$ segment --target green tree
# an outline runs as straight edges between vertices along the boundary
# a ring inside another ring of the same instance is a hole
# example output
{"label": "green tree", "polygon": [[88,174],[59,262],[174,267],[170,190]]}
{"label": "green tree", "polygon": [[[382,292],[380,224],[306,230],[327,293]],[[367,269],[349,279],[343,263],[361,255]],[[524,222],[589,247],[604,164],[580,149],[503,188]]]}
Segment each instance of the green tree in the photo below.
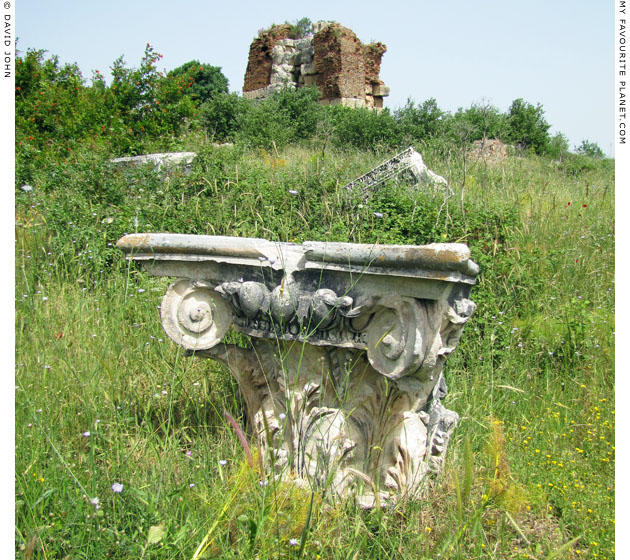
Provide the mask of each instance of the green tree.
{"label": "green tree", "polygon": [[251,103],[247,100],[239,96],[235,93],[219,93],[203,104],[200,108],[200,118],[202,125],[213,139],[220,141],[230,141],[234,140],[242,125],[243,120],[247,112],[251,107]]}
{"label": "green tree", "polygon": [[86,103],[86,87],[82,76],[76,64],[60,64],[57,55],[46,59],[44,50],[30,50],[24,55],[18,53],[16,60],[16,89],[15,93],[16,121],[16,139],[22,140],[22,134],[34,145],[40,149],[55,143],[73,141],[84,137],[87,128],[91,127],[96,107]]}
{"label": "green tree", "polygon": [[295,90],[288,88],[283,89],[272,96],[270,101],[276,105],[277,111],[283,115],[283,120],[285,120],[290,128],[294,139],[302,139],[310,137],[315,134],[316,128],[322,112],[322,107],[319,103],[320,93],[317,87],[303,87]]}
{"label": "green tree", "polygon": [[549,144],[547,150],[548,155],[554,158],[559,159],[564,159],[568,152],[569,148],[569,144],[567,138],[561,133],[557,133],[550,139]]}
{"label": "green tree", "polygon": [[479,103],[473,103],[468,109],[464,110],[460,108],[454,116],[455,121],[461,121],[466,123],[470,132],[468,137],[468,141],[472,142],[483,139],[505,139],[507,135],[507,128],[508,128],[506,116],[485,100]]}
{"label": "green tree", "polygon": [[431,98],[416,106],[413,101],[409,98],[403,107],[394,111],[394,117],[400,129],[402,135],[417,141],[422,140],[427,140],[442,133],[444,128],[443,121],[445,114],[438,106],[435,98]]}
{"label": "green tree", "polygon": [[173,70],[167,74],[167,78],[171,79],[175,81],[175,86],[182,94],[190,96],[195,102],[200,104],[205,102],[222,93],[228,94],[228,80],[221,71],[221,68],[201,63],[197,60],[192,60]]}
{"label": "green tree", "polygon": [[546,153],[550,139],[548,132],[550,125],[545,121],[543,107],[539,104],[535,106],[520,98],[514,100],[509,110],[508,121],[508,140],[516,144],[519,144],[525,148],[531,148],[538,154]]}
{"label": "green tree", "polygon": [[167,78],[157,70],[156,62],[163,57],[148,43],[139,68],[127,68],[122,56],[115,61],[112,67],[112,84],[104,93],[105,101],[110,112],[109,119],[104,132],[108,133],[117,153],[136,153],[142,150],[143,145],[155,138],[167,139],[180,133],[187,121],[194,113],[194,105],[190,97],[181,94],[173,80]]}
{"label": "green tree", "polygon": [[399,148],[402,141],[399,127],[388,109],[379,112],[366,108],[354,108],[337,105],[323,107],[334,129],[334,142],[342,146],[351,145],[358,148],[370,150],[379,145],[394,148]]}
{"label": "green tree", "polygon": [[597,159],[604,159],[604,154],[600,147],[596,143],[586,140],[582,140],[580,146],[575,149],[576,153],[587,156]]}
{"label": "green tree", "polygon": [[45,50],[28,50],[25,54],[20,52],[16,54],[15,125],[16,155],[15,162],[16,180],[29,183],[36,172],[47,165],[51,158],[63,162],[74,157],[76,147],[102,132],[104,107],[102,95],[94,95],[92,89],[86,85],[76,64],[60,64],[58,56],[47,57]]}
{"label": "green tree", "polygon": [[294,39],[300,39],[312,35],[313,28],[312,23],[310,19],[306,17],[300,19],[293,23],[285,22],[291,26],[290,37]]}
{"label": "green tree", "polygon": [[238,121],[239,132],[238,136],[241,141],[258,147],[271,148],[274,143],[278,147],[314,136],[322,113],[322,107],[318,104],[319,92],[317,88],[306,87],[297,89],[286,88],[277,92],[263,100],[255,103],[249,102],[250,108],[242,113]]}

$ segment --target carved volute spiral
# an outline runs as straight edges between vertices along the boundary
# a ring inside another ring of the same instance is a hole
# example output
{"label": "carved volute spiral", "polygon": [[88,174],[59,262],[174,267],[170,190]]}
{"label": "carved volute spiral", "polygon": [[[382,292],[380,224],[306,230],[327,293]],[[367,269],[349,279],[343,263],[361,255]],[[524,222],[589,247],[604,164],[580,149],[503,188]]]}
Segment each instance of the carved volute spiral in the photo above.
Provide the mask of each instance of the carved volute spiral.
{"label": "carved volute spiral", "polygon": [[427,321],[425,310],[419,303],[410,298],[401,298],[397,296],[389,296],[381,299],[375,311],[374,317],[367,327],[368,347],[368,358],[371,365],[384,376],[395,379],[415,372],[421,365],[426,351],[427,343],[423,331]]}
{"label": "carved volute spiral", "polygon": [[189,350],[204,350],[209,349],[216,345],[230,328],[233,318],[230,307],[221,296],[205,283],[183,279],[175,282],[168,289],[162,301],[161,308],[161,314],[162,324],[167,335],[176,342]]}
{"label": "carved volute spiral", "polygon": [[[161,304],[161,322],[169,337],[196,356],[220,361],[232,372],[242,392],[252,433],[260,448],[267,481],[278,480],[285,472],[303,488],[324,488],[325,495],[345,497],[357,491],[361,507],[394,506],[399,500],[422,499],[428,475],[440,470],[458,415],[441,404],[447,392],[443,371],[447,358],[455,349],[475,306],[468,298],[479,270],[465,244],[437,243],[421,246],[398,246],[328,242],[284,243],[259,239],[160,233],[127,235],[117,243],[130,259],[149,266],[150,275],[179,277],[168,289]],[[233,326],[240,344],[221,340]]]}

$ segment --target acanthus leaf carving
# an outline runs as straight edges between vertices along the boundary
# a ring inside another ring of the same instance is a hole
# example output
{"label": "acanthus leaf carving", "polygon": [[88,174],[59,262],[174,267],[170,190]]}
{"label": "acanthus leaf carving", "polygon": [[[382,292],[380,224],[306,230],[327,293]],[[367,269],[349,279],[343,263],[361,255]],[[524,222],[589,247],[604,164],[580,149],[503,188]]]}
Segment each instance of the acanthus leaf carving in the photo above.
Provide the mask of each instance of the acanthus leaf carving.
{"label": "acanthus leaf carving", "polygon": [[[236,378],[246,403],[248,430],[262,448],[265,465],[276,474],[290,469],[302,479],[326,492],[344,496],[354,486],[362,487],[359,503],[369,507],[419,495],[429,474],[440,470],[458,415],[441,404],[447,392],[442,369],[449,354],[454,350],[476,305],[467,298],[477,270],[466,247],[456,244],[416,247],[398,247],[333,244],[331,259],[324,244],[297,245],[239,240],[233,249],[229,238],[192,239],[188,236],[162,237],[147,236],[155,270],[182,270],[184,274],[168,288],[161,305],[162,324],[169,337],[195,355],[222,361]],[[221,342],[230,328],[249,336],[252,346],[245,348]],[[171,263],[175,240],[183,246],[182,253]],[[399,281],[391,266],[402,261]],[[374,252],[382,257],[383,269],[373,259]],[[199,254],[184,263],[193,247]],[[273,268],[273,262],[282,262],[285,269]],[[414,263],[432,268],[414,270]],[[136,249],[139,242],[135,237],[129,245]],[[361,274],[355,274],[363,262],[366,266]]]}

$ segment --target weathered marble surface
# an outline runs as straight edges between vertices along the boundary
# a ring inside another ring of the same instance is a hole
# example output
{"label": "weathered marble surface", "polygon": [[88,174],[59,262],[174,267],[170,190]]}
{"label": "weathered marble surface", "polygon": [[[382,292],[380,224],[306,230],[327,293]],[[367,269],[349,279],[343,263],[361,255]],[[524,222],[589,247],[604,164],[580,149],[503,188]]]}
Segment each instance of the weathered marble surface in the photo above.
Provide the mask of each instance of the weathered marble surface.
{"label": "weathered marble surface", "polygon": [[117,158],[110,160],[111,163],[122,166],[129,166],[131,167],[152,164],[159,173],[162,169],[182,165],[187,173],[192,170],[192,164],[197,155],[195,152],[171,152],[169,153],[158,153],[135,156]]}
{"label": "weathered marble surface", "polygon": [[[178,168],[184,171],[187,175],[192,171],[194,162],[197,156],[196,152],[167,152],[165,153],[157,153],[133,156],[110,159],[109,162],[120,167],[133,167],[151,164],[155,170],[159,173]],[[213,148],[229,148],[233,147],[233,143],[212,143]]]}
{"label": "weathered marble surface", "polygon": [[[131,259],[144,263],[152,275],[179,277],[168,289],[161,305],[162,324],[169,337],[192,353],[224,362],[238,381],[247,406],[249,427],[263,447],[267,467],[276,474],[290,468],[306,483],[342,496],[356,486],[361,504],[368,507],[418,495],[428,473],[439,471],[458,416],[440,403],[447,392],[442,370],[447,357],[454,349],[476,305],[467,298],[479,270],[463,244],[434,244],[423,246],[395,246],[308,242],[301,245],[243,238],[165,234],[136,234],[123,237],[117,244]],[[221,342],[230,327],[252,338],[249,349]]]}
{"label": "weathered marble surface", "polygon": [[346,185],[344,188],[349,191],[360,189],[366,199],[367,197],[387,181],[393,180],[419,186],[423,188],[440,188],[448,194],[453,194],[446,179],[430,170],[424,162],[421,154],[411,147],[409,147]]}

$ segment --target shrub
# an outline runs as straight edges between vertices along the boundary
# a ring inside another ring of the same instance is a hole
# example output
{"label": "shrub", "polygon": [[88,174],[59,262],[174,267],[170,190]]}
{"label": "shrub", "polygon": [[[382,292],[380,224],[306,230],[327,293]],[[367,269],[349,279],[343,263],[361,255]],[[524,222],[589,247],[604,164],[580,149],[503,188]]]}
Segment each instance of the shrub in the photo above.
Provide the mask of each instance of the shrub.
{"label": "shrub", "polygon": [[251,104],[248,110],[242,114],[240,121],[237,139],[245,144],[266,149],[271,149],[275,143],[276,147],[287,145],[291,138],[291,134],[290,130],[291,124],[278,110],[277,106],[272,98],[268,98],[258,103]]}
{"label": "shrub", "polygon": [[547,154],[552,157],[556,159],[564,159],[568,153],[569,145],[567,137],[560,133],[556,133],[550,140],[547,150]]}
{"label": "shrub", "polygon": [[561,168],[564,172],[571,176],[577,177],[587,172],[593,171],[598,168],[599,161],[587,155],[567,153],[562,163]]}
{"label": "shrub", "polygon": [[286,88],[275,94],[271,97],[270,102],[275,103],[278,111],[282,114],[284,120],[290,124],[294,139],[308,138],[315,134],[317,124],[321,117],[322,111],[322,107],[319,103],[320,93],[316,87],[306,87],[295,90]]}
{"label": "shrub", "polygon": [[452,118],[456,128],[459,123],[464,123],[469,132],[466,139],[471,142],[485,138],[500,139],[505,139],[507,136],[507,131],[508,127],[506,115],[502,114],[498,109],[488,103],[473,103],[468,109],[464,110],[460,108]]}
{"label": "shrub", "polygon": [[163,56],[154,50],[152,46],[147,44],[139,69],[130,69],[125,66],[123,56],[116,60],[112,68],[112,85],[104,93],[106,102],[111,112],[110,117],[113,130],[113,147],[117,153],[140,153],[140,145],[157,137],[169,138],[180,133],[186,121],[194,112],[194,106],[190,97],[181,95],[174,80],[168,80],[157,70],[156,63]]}
{"label": "shrub", "polygon": [[43,50],[29,50],[24,57],[18,55],[16,62],[16,130],[18,140],[27,140],[41,149],[53,142],[75,140],[84,136],[86,127],[90,125],[98,109],[87,103],[86,89],[82,75],[75,64],[60,65],[56,55],[45,60]]}
{"label": "shrub", "polygon": [[337,105],[324,107],[334,128],[334,142],[341,146],[349,145],[360,149],[371,150],[379,146],[385,146],[391,148],[400,147],[402,140],[400,130],[394,118],[386,108],[380,112],[365,108],[350,108]]}
{"label": "shrub", "polygon": [[300,39],[312,35],[313,29],[312,23],[310,19],[305,17],[298,20],[294,23],[285,22],[291,26],[290,33],[290,38],[296,39]]}
{"label": "shrub", "polygon": [[322,109],[318,102],[320,92],[315,88],[302,88],[295,90],[286,88],[259,102],[253,103],[247,111],[243,112],[239,121],[239,140],[253,146],[270,149],[274,144],[278,147],[312,137],[316,131],[318,121],[321,117]]}
{"label": "shrub", "polygon": [[203,64],[196,60],[192,60],[173,70],[167,74],[167,78],[175,81],[178,91],[184,95],[189,96],[197,103],[203,103],[211,99],[220,94],[228,94],[228,80],[223,74],[220,67],[212,66],[208,64]]}
{"label": "shrub", "polygon": [[28,180],[27,168],[38,161],[42,162],[49,153],[68,157],[78,145],[87,143],[94,148],[101,147],[115,155],[134,154],[140,153],[150,144],[167,145],[173,137],[181,133],[194,113],[192,97],[181,94],[175,78],[167,79],[157,70],[156,63],[161,57],[148,43],[139,69],[127,68],[123,56],[113,63],[111,87],[106,85],[104,76],[98,71],[94,71],[91,86],[87,86],[76,64],[60,65],[56,56],[45,59],[45,51],[29,50],[25,56],[18,55],[16,59],[16,139],[17,143],[16,164],[18,175]]}
{"label": "shrub", "polygon": [[73,150],[93,134],[98,134],[103,121],[104,106],[102,96],[85,86],[84,80],[76,64],[60,65],[57,56],[46,58],[44,50],[30,50],[24,55],[18,53],[16,60],[15,121],[16,133],[16,178],[18,182],[30,182],[36,169],[43,166],[49,155],[61,161],[72,156]]}
{"label": "shrub", "polygon": [[240,128],[243,118],[252,105],[249,102],[234,93],[219,93],[200,107],[200,120],[202,125],[211,137],[219,141],[233,141]]}
{"label": "shrub", "polygon": [[604,159],[604,154],[600,147],[595,143],[587,140],[583,140],[580,146],[575,148],[576,153],[597,159]]}
{"label": "shrub", "polygon": [[525,148],[531,148],[538,154],[544,154],[547,150],[549,142],[549,137],[548,130],[550,126],[544,118],[544,111],[541,104],[534,106],[520,98],[514,100],[509,110],[508,121],[508,139],[515,144],[519,144]]}
{"label": "shrub", "polygon": [[435,99],[431,98],[416,106],[412,100],[408,99],[404,107],[394,111],[394,117],[403,137],[412,139],[416,141],[427,140],[442,133],[444,129],[444,121],[445,113],[439,108]]}

